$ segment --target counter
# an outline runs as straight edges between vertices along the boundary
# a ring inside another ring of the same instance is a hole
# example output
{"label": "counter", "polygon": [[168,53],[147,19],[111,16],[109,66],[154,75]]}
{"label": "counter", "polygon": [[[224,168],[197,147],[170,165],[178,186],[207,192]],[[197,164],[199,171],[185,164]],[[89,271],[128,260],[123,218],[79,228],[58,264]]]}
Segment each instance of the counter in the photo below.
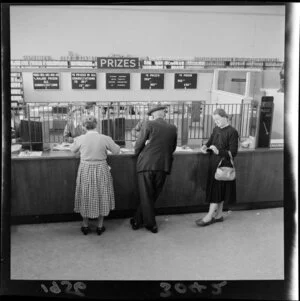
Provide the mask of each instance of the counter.
{"label": "counter", "polygon": [[[28,158],[12,155],[11,166],[11,214],[13,223],[41,221],[61,221],[81,218],[73,212],[73,207],[77,170],[80,161],[79,157],[67,151],[50,151],[43,153],[41,157],[34,157]],[[264,208],[283,206],[284,169],[283,164],[283,149],[257,149],[239,151],[235,161],[237,172],[237,204],[230,209],[245,209]],[[184,151],[175,153],[171,175],[167,179],[161,195],[156,204],[158,213],[168,214],[175,213],[198,212],[207,210],[208,206],[205,202],[206,179],[208,164],[208,156],[195,150],[191,152]],[[135,172],[136,158],[132,152],[118,155],[109,155],[107,160],[110,166],[114,184],[116,208],[109,216],[113,217],[126,217],[131,215],[138,203],[137,177]]]}

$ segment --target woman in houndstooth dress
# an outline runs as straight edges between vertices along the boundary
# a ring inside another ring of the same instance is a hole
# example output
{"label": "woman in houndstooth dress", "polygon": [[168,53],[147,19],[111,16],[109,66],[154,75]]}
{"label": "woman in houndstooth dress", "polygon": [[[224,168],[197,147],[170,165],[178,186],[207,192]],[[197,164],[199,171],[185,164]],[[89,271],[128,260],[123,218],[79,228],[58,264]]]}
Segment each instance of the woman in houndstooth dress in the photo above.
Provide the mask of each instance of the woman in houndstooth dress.
{"label": "woman in houndstooth dress", "polygon": [[80,163],[77,175],[76,184],[75,200],[74,211],[81,214],[83,221],[81,230],[85,235],[90,232],[89,223],[88,225],[89,218],[92,219],[98,218],[97,233],[99,235],[106,230],[103,224],[104,216],[107,216],[111,210],[115,209],[115,203],[112,177],[110,172],[110,168],[107,163],[107,150],[111,151],[114,154],[119,154],[121,148],[108,136],[99,134],[96,130],[97,121],[95,117],[90,115],[84,120],[84,125],[87,130],[87,133],[76,138],[75,139],[71,147],[71,151],[75,153],[80,151]]}

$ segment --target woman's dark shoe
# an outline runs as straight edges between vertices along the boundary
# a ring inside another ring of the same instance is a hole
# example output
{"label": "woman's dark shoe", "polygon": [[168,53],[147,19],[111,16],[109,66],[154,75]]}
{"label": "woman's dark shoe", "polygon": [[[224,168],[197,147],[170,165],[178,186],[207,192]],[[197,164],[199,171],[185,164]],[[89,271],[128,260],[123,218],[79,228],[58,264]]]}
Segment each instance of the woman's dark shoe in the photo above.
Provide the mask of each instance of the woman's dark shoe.
{"label": "woman's dark shoe", "polygon": [[203,226],[201,227],[207,226],[211,224],[215,223],[215,219],[213,217],[211,220],[207,222],[203,221],[203,219],[196,220],[196,224],[199,226]]}
{"label": "woman's dark shoe", "polygon": [[132,217],[130,220],[130,223],[133,230],[138,230],[140,227],[137,223]]}
{"label": "woman's dark shoe", "polygon": [[106,229],[103,225],[102,227],[97,227],[96,230],[97,235],[101,235]]}
{"label": "woman's dark shoe", "polygon": [[158,233],[158,229],[157,226],[149,227],[150,226],[145,226],[146,229],[153,233]]}
{"label": "woman's dark shoe", "polygon": [[81,228],[81,232],[85,235],[86,235],[90,232],[90,228],[88,227],[86,227],[82,226]]}
{"label": "woman's dark shoe", "polygon": [[223,216],[219,218],[214,218],[214,221],[217,222],[223,222],[224,221],[224,217]]}

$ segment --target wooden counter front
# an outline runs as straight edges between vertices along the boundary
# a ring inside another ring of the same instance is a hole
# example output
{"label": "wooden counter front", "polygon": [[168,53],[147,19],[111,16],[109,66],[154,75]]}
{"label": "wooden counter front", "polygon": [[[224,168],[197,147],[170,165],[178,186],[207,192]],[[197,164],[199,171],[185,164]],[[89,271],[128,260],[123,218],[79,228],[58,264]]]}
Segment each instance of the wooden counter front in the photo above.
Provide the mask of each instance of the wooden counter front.
{"label": "wooden counter front", "polygon": [[[43,153],[42,157],[30,158],[21,158],[13,154],[11,164],[12,197],[11,210],[12,217],[55,215],[74,214],[73,209],[76,178],[80,158],[75,156],[70,152],[54,151]],[[272,204],[276,203],[282,206],[283,202],[283,182],[284,178],[283,157],[283,150],[260,149],[249,151],[240,151],[235,160],[237,172],[237,205],[244,209],[256,207],[257,203]],[[201,211],[201,208],[207,210],[207,206],[205,202],[206,179],[208,164],[208,156],[198,152],[175,152],[174,161],[171,175],[167,179],[161,195],[156,204],[157,208],[167,214],[174,212],[174,208],[181,212]],[[116,209],[111,214],[135,209],[138,203],[138,194],[136,169],[136,157],[132,154],[121,154],[119,155],[109,155],[108,160],[113,178],[116,204]]]}

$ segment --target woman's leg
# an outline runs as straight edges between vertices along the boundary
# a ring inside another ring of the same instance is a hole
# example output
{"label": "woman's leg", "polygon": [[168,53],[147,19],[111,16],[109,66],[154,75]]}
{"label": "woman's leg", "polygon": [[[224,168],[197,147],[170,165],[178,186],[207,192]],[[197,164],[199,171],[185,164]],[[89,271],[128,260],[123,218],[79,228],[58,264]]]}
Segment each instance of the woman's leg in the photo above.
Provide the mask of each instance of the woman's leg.
{"label": "woman's leg", "polygon": [[211,220],[214,216],[215,215],[215,211],[216,211],[218,207],[218,203],[210,203],[209,210],[209,211],[202,220],[205,222],[207,222],[211,221]]}
{"label": "woman's leg", "polygon": [[82,227],[83,226],[84,227],[88,227],[88,218],[87,217],[83,217]]}
{"label": "woman's leg", "polygon": [[104,216],[100,215],[99,215],[98,219],[98,223],[96,231],[98,236],[99,235],[100,235],[106,230],[104,226],[103,225]]}
{"label": "woman's leg", "polygon": [[222,217],[223,215],[223,207],[224,201],[220,203],[218,203],[218,204],[216,212],[216,215],[214,217],[218,219]]}
{"label": "woman's leg", "polygon": [[102,215],[99,215],[98,220],[97,228],[98,226],[98,228],[102,228],[103,224],[104,218]]}

